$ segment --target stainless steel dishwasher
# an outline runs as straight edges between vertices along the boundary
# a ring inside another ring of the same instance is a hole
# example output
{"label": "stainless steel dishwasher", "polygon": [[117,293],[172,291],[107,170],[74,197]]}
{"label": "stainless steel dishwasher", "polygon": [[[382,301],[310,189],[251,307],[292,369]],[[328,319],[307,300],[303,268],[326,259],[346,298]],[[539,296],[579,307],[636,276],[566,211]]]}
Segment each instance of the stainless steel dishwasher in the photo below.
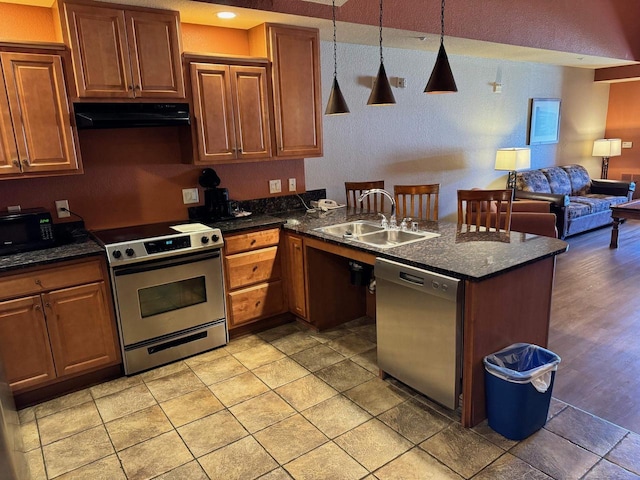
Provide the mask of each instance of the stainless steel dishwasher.
{"label": "stainless steel dishwasher", "polygon": [[377,257],[375,264],[376,290],[377,356],[379,369],[392,376],[437,402],[451,409],[457,409],[461,383],[462,305],[463,282],[457,279],[412,267]]}

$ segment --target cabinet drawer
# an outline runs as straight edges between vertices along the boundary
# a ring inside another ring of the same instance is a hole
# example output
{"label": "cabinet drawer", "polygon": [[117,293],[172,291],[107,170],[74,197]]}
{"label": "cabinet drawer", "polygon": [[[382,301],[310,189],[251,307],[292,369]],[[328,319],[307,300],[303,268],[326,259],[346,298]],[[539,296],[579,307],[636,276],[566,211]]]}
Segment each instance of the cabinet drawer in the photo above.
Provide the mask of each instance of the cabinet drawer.
{"label": "cabinet drawer", "polygon": [[11,275],[0,277],[0,299],[6,299],[35,294],[52,290],[103,280],[103,276],[99,259],[71,265],[56,266],[56,267],[39,270],[33,270],[27,273]]}
{"label": "cabinet drawer", "polygon": [[279,243],[280,228],[272,228],[274,229],[263,230],[225,236],[225,253],[228,255],[244,251],[276,245]]}
{"label": "cabinet drawer", "polygon": [[281,270],[278,252],[278,247],[274,246],[258,250],[232,255],[226,257],[227,267],[227,274],[228,288],[233,289],[270,280],[278,280],[281,276]]}
{"label": "cabinet drawer", "polygon": [[230,327],[237,326],[257,319],[275,315],[284,311],[284,302],[282,282],[278,281],[263,284],[229,293],[228,295],[231,312]]}

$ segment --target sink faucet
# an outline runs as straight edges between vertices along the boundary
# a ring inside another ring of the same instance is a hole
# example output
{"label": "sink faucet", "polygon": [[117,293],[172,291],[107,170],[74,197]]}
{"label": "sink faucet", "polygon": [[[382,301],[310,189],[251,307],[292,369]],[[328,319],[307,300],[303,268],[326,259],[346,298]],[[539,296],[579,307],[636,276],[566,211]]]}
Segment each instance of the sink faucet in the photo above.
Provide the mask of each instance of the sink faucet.
{"label": "sink faucet", "polygon": [[[392,229],[398,229],[397,223],[395,211],[396,211],[396,205],[395,200],[390,193],[383,189],[377,188],[367,190],[363,191],[357,201],[362,202],[365,197],[369,195],[378,193],[384,195],[390,200],[391,204],[391,215],[389,220],[388,227]],[[386,225],[384,225],[386,229]]]}

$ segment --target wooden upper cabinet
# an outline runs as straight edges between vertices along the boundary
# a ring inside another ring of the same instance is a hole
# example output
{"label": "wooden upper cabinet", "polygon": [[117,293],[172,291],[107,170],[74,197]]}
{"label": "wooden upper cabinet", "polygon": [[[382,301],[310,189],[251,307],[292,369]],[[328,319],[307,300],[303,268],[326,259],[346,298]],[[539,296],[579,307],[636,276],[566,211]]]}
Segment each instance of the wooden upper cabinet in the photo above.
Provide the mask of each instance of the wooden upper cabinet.
{"label": "wooden upper cabinet", "polygon": [[98,5],[92,2],[72,3],[61,3],[62,13],[62,31],[64,39],[71,49],[77,94],[80,98],[185,98],[185,93],[180,54],[179,12],[123,9],[113,5],[107,6]]}
{"label": "wooden upper cabinet", "polygon": [[[11,146],[11,140],[6,129],[8,123],[6,105],[0,100],[0,124],[4,150],[2,163],[7,170],[1,173],[30,173],[76,171],[79,167],[74,135],[71,125],[69,104],[65,86],[61,56],[53,55],[3,52],[0,57],[6,87],[0,92],[0,96],[6,95],[16,148],[17,158]],[[14,168],[5,166],[8,160]]]}
{"label": "wooden upper cabinet", "polygon": [[18,155],[16,142],[8,101],[6,94],[6,89],[2,77],[0,77],[0,175],[7,174],[19,174],[21,170]]}
{"label": "wooden upper cabinet", "polygon": [[256,44],[255,39],[258,34],[266,34],[267,41],[267,54],[272,63],[276,157],[298,158],[319,156],[323,155],[321,80],[319,57],[319,34],[317,29],[276,25],[267,25],[265,33],[258,27],[251,33],[252,50]]}
{"label": "wooden upper cabinet", "polygon": [[195,163],[205,164],[216,163],[228,163],[236,161],[252,161],[270,158],[272,153],[269,117],[268,86],[267,66],[231,65],[195,62],[190,64],[190,71],[195,123],[196,140],[198,151]]}

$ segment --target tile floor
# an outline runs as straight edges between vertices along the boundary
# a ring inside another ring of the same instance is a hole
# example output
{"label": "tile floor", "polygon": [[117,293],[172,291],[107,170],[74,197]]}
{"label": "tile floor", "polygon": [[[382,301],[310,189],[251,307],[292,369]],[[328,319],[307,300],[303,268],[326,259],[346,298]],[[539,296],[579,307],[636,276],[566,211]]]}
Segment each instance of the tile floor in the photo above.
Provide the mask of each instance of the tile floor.
{"label": "tile floor", "polygon": [[374,322],[364,317],[334,330],[317,334],[291,324],[232,341],[227,346],[152,371],[102,384],[20,411],[24,441],[33,479],[214,479],[218,480],[249,479],[462,479],[640,479],[640,436],[553,399],[546,427],[522,442],[510,441],[489,429],[485,422],[472,430],[461,428],[458,413],[445,410],[393,379],[382,381],[377,376]]}

